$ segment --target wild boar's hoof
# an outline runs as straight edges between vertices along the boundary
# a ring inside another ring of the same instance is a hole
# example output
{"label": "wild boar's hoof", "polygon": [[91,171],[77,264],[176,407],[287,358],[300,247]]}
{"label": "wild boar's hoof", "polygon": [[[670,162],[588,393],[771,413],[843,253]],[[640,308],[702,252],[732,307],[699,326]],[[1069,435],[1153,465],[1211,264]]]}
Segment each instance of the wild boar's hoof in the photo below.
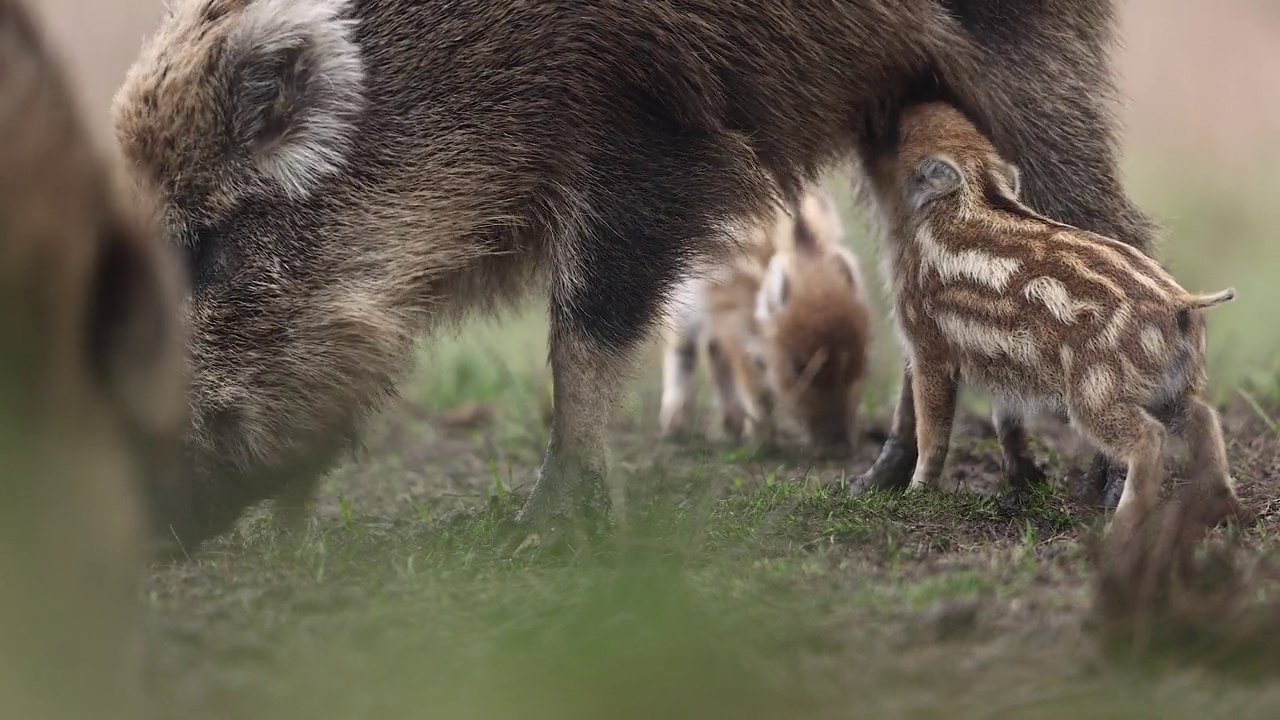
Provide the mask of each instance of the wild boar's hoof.
{"label": "wild boar's hoof", "polygon": [[864,473],[837,485],[836,490],[843,483],[843,491],[850,495],[857,495],[869,490],[882,490],[905,489],[909,484],[917,459],[917,449],[914,441],[906,441],[896,436],[889,436],[885,442],[873,466]]}
{"label": "wild boar's hoof", "polygon": [[508,556],[530,552],[552,555],[575,554],[607,538],[614,528],[612,504],[603,474],[590,471],[574,463],[557,462],[552,458],[548,458],[528,499],[516,517],[501,524],[498,529],[498,543],[501,552]]}

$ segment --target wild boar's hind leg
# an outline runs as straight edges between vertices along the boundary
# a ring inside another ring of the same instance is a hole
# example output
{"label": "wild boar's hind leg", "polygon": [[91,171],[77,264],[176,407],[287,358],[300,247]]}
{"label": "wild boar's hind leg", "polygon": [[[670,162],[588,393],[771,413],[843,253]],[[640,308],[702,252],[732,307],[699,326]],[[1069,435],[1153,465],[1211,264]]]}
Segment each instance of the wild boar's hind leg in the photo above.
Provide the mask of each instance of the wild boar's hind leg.
{"label": "wild boar's hind leg", "polygon": [[1252,514],[1241,505],[1234,492],[1227,462],[1225,443],[1217,413],[1203,399],[1195,398],[1188,400],[1181,422],[1175,427],[1177,432],[1186,442],[1190,450],[1191,462],[1187,471],[1193,484],[1191,489],[1203,510],[1205,523],[1212,526],[1232,517],[1242,524],[1253,522]]}
{"label": "wild boar's hind leg", "polygon": [[1113,456],[1127,461],[1128,469],[1123,493],[1118,504],[1112,527],[1123,536],[1132,533],[1146,520],[1159,500],[1164,468],[1163,462],[1166,433],[1164,426],[1139,406],[1126,404],[1118,404],[1098,409],[1073,408],[1071,414],[1072,424],[1097,442]]}

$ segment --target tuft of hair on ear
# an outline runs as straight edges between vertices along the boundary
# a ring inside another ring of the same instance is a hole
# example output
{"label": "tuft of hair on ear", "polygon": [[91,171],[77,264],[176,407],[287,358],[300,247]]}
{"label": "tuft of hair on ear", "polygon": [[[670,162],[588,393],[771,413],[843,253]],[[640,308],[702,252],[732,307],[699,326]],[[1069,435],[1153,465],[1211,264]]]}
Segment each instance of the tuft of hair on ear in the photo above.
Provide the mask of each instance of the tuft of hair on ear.
{"label": "tuft of hair on ear", "polygon": [[1020,171],[1016,165],[1011,162],[1003,160],[998,160],[995,165],[996,170],[1004,181],[1006,188],[1012,197],[1016,199],[1020,197]]}
{"label": "tuft of hair on ear", "polygon": [[939,198],[953,193],[963,186],[963,174],[955,163],[944,155],[935,154],[927,157],[918,164],[907,180],[906,186],[908,205],[913,212],[920,210],[923,206]]}
{"label": "tuft of hair on ear", "polygon": [[365,71],[362,56],[353,38],[356,21],[348,16],[351,0],[255,0],[244,9],[227,35],[221,57],[232,146],[267,180],[281,186],[292,198],[306,197],[323,178],[340,170],[351,149],[359,114],[364,107]]}

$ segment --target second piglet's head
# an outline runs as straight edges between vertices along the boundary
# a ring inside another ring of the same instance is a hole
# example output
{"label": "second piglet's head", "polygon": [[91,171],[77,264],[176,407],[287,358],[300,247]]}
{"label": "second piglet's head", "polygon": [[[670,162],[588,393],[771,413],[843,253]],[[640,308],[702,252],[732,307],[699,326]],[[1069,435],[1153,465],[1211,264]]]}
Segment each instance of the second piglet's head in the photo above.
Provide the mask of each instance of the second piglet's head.
{"label": "second piglet's head", "polygon": [[857,259],[841,245],[842,231],[831,197],[820,194],[807,198],[786,229],[793,242],[782,244],[770,261],[757,297],[756,318],[759,325],[768,384],[782,414],[795,420],[813,444],[840,454],[851,450],[867,365],[870,317],[863,293],[863,278]]}

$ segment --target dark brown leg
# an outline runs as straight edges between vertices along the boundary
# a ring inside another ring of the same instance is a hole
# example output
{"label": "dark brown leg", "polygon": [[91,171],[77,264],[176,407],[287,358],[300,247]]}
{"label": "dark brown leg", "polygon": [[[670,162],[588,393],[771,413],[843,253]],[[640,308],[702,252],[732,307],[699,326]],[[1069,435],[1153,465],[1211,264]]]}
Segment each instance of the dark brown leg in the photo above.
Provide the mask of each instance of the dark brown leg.
{"label": "dark brown leg", "polygon": [[997,404],[993,413],[993,421],[1002,453],[1002,473],[1004,486],[1015,492],[1025,491],[1033,485],[1042,484],[1046,479],[1046,474],[1031,455],[1022,416],[1001,405]]}
{"label": "dark brown leg", "polygon": [[915,404],[912,388],[912,375],[909,367],[904,367],[901,386],[889,436],[883,445],[879,455],[870,469],[849,481],[845,491],[854,495],[872,489],[904,489],[909,485],[917,459]]}

